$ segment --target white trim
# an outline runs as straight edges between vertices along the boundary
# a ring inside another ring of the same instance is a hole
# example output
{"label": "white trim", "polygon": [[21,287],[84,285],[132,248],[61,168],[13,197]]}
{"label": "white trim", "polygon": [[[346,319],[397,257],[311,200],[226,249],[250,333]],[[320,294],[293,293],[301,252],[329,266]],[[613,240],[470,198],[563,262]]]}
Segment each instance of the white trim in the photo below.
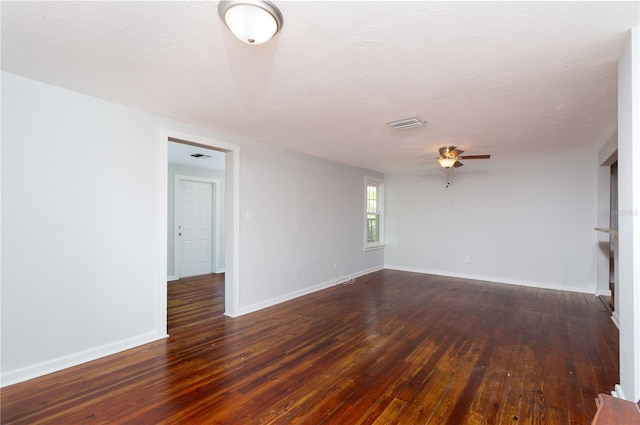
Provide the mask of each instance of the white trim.
{"label": "white trim", "polygon": [[168,216],[168,136],[165,130],[159,128],[157,136],[159,141],[158,146],[158,176],[157,181],[158,187],[157,200],[157,223],[158,269],[156,272],[156,282],[158,282],[156,297],[156,332],[166,334],[168,330],[167,321],[167,292],[168,234],[167,230]]}
{"label": "white trim", "polygon": [[[219,267],[220,244],[221,246],[220,232],[220,180],[208,178],[179,174],[174,174],[174,221],[173,225],[174,237],[174,241],[178,241],[177,236],[177,210],[179,206],[177,205],[179,198],[178,193],[180,181],[186,181],[212,184],[212,190],[214,209],[214,222],[212,231],[215,233],[212,236],[214,248],[213,253],[212,272],[218,273]],[[174,272],[177,276],[181,276],[180,262],[178,258],[178,244],[174,242],[174,251],[173,256],[174,268]]]}
{"label": "white trim", "polygon": [[32,365],[3,374],[1,386],[4,387],[55,372],[101,358],[120,352],[146,344],[168,337],[167,333],[156,333],[154,332],[130,338],[87,350],[75,353]]}
{"label": "white trim", "polygon": [[364,251],[369,251],[383,249],[386,247],[386,244],[379,244],[375,245],[369,244],[371,245],[365,246]]}
{"label": "white trim", "polygon": [[611,290],[607,289],[604,289],[596,288],[596,290],[595,294],[598,296],[611,296]]}
{"label": "white trim", "polygon": [[180,279],[177,276],[173,275],[169,276],[167,276],[167,280],[168,282],[171,281],[176,281]]}
{"label": "white trim", "polygon": [[[620,384],[616,384],[614,387],[614,391],[611,392],[611,395],[614,397],[622,399],[627,400],[621,387]],[[635,401],[633,400],[628,400],[631,401]]]}
{"label": "white trim", "polygon": [[226,252],[225,263],[225,315],[232,317],[239,315],[240,307],[240,249],[239,245],[240,231],[240,147],[236,145],[232,145],[235,147],[226,154],[225,159],[226,178],[225,183],[225,192],[226,196],[225,201],[225,234],[226,238],[225,243]]}
{"label": "white trim", "polygon": [[612,314],[611,319],[618,329],[618,330],[620,329],[620,325],[619,318],[617,311],[613,310],[615,311]]}
{"label": "white trim", "polygon": [[225,152],[225,266],[226,270],[225,283],[225,314],[232,317],[238,315],[240,303],[240,275],[239,271],[240,251],[239,245],[240,191],[240,147],[235,144],[168,129],[160,128],[158,132],[158,223],[159,250],[158,255],[158,311],[157,326],[166,332],[167,326],[167,248],[168,172],[168,143],[170,138],[216,150],[221,150]]}
{"label": "white trim", "polygon": [[385,265],[384,268],[393,270],[404,271],[450,277],[498,283],[546,289],[557,290],[595,295],[595,290],[586,290],[580,287],[567,286],[554,284],[510,279],[506,279],[498,277],[475,275],[471,274],[451,272],[441,270],[417,268],[391,265]]}
{"label": "white trim", "polygon": [[241,308],[240,315],[244,315],[300,297],[306,295],[344,283],[361,276],[377,271],[382,270],[383,266],[378,266],[373,268],[362,270],[349,275],[333,279],[305,288],[263,301],[247,306]]}

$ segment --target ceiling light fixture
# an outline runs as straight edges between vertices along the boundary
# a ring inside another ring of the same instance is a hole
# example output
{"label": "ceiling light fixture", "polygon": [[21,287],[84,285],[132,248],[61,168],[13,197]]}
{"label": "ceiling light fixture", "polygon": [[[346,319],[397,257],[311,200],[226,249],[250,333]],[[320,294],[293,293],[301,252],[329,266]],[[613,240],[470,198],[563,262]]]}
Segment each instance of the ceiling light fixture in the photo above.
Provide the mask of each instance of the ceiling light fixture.
{"label": "ceiling light fixture", "polygon": [[440,165],[444,168],[451,168],[456,163],[457,159],[458,158],[451,158],[441,157],[437,159]]}
{"label": "ceiling light fixture", "polygon": [[269,1],[235,0],[228,1],[220,1],[218,5],[218,11],[221,18],[225,24],[238,39],[248,44],[261,44],[266,42],[272,38],[281,28],[283,24],[283,18],[281,13],[278,8]]}

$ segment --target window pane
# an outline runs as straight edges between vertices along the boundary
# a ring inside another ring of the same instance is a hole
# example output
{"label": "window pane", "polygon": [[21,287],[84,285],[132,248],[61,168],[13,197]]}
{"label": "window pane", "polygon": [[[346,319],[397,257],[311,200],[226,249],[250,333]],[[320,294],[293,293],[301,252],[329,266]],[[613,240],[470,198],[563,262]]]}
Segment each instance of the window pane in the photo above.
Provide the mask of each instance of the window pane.
{"label": "window pane", "polygon": [[376,213],[378,212],[378,187],[370,185],[367,188],[367,212]]}
{"label": "window pane", "polygon": [[379,242],[379,215],[369,214],[367,216],[367,243]]}

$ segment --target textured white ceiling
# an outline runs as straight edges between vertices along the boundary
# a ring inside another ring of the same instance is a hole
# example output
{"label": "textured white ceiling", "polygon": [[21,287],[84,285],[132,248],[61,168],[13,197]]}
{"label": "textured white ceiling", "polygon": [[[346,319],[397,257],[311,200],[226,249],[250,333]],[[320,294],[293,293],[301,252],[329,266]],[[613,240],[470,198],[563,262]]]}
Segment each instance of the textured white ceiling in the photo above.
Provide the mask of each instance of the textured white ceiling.
{"label": "textured white ceiling", "polygon": [[[246,45],[233,37],[217,16],[217,2],[1,2],[2,62],[3,70],[195,124],[207,126],[235,136],[281,146],[333,160],[386,172],[411,171],[425,167],[442,145],[455,144],[470,154],[492,153],[494,160],[568,152],[572,149],[598,149],[616,129],[616,61],[629,28],[639,25],[639,2],[517,2],[275,1],[284,16],[283,30],[266,45]],[[390,120],[416,114],[428,122],[427,126],[397,132],[384,124]]]}
{"label": "textured white ceiling", "polygon": [[[222,152],[190,145],[176,142],[168,142],[168,163],[178,165],[215,170],[225,170],[225,154]],[[206,156],[196,158],[191,156],[194,154],[201,154]]]}

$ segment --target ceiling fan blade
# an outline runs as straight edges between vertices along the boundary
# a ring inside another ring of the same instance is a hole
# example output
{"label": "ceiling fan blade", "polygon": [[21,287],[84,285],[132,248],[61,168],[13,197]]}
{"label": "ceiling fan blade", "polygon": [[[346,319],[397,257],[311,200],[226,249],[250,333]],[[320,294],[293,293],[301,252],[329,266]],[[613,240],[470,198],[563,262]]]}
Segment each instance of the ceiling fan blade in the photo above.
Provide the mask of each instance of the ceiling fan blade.
{"label": "ceiling fan blade", "polygon": [[455,150],[456,147],[454,146],[444,146],[439,149],[439,152],[440,156],[445,157],[450,151]]}
{"label": "ceiling fan blade", "polygon": [[464,164],[459,161],[456,161],[453,165],[454,168],[457,168],[463,166]]}
{"label": "ceiling fan blade", "polygon": [[461,156],[458,158],[463,159],[489,159],[491,155],[487,155],[473,155]]}

